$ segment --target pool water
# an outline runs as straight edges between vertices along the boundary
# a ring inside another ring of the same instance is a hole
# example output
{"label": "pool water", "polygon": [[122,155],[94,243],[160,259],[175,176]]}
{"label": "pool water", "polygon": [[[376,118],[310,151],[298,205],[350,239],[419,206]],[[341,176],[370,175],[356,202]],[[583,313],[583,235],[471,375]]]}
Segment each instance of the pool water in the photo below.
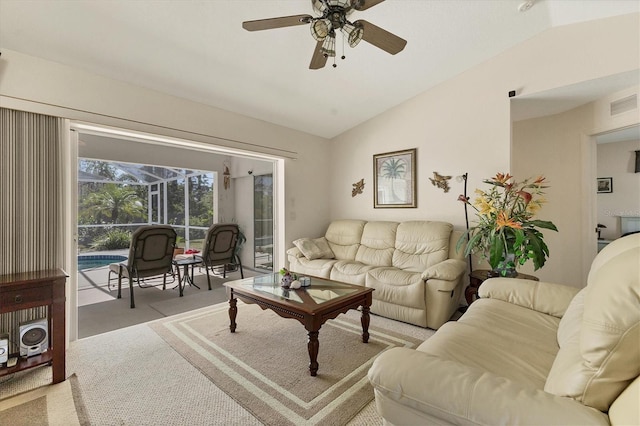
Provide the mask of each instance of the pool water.
{"label": "pool water", "polygon": [[106,266],[112,263],[116,263],[121,262],[127,259],[127,256],[115,255],[78,255],[78,270],[84,270],[98,268]]}

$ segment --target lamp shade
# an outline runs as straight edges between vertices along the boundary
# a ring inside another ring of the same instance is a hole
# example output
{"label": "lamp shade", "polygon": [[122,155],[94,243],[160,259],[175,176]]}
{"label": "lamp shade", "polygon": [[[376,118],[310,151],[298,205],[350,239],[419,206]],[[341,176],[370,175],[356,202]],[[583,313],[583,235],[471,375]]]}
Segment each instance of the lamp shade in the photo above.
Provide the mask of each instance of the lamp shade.
{"label": "lamp shade", "polygon": [[310,27],[311,33],[316,41],[322,41],[326,38],[330,31],[330,21],[327,19],[317,19],[312,22]]}
{"label": "lamp shade", "polygon": [[322,54],[326,57],[335,57],[336,53],[335,52],[335,34],[329,34],[324,40],[321,49]]}
{"label": "lamp shade", "polygon": [[350,47],[354,47],[362,40],[363,36],[363,28],[359,26],[355,26],[351,23],[347,23],[341,28],[346,37]]}

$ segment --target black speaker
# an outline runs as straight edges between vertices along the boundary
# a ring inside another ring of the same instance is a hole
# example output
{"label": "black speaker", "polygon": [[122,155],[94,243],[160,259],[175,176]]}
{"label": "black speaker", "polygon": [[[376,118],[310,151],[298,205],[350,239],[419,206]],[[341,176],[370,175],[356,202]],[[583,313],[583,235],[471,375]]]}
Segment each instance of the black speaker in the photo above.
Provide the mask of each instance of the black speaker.
{"label": "black speaker", "polygon": [[20,356],[27,357],[37,355],[47,351],[48,349],[48,322],[46,318],[43,318],[21,323],[19,327],[20,329]]}

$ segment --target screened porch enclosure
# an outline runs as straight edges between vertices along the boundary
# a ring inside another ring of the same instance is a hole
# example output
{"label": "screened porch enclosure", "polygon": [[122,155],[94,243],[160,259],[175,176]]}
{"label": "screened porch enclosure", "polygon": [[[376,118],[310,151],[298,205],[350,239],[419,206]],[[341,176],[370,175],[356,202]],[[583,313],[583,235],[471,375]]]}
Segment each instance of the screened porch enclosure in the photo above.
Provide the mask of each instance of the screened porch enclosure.
{"label": "screened porch enclosure", "polygon": [[216,206],[214,206],[217,173],[212,171],[195,170],[149,165],[80,158],[78,164],[78,243],[80,252],[128,248],[130,233],[140,226],[151,224],[167,224],[174,227],[179,236],[179,247],[201,249],[205,234],[209,226],[217,221]]}

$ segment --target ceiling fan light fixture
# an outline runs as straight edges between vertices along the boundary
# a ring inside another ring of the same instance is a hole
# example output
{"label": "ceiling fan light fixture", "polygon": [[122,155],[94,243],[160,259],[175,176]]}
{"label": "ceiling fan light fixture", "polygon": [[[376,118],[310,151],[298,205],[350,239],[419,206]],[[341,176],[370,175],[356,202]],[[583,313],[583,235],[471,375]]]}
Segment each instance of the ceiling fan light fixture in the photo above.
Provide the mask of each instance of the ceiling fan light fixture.
{"label": "ceiling fan light fixture", "polygon": [[329,7],[338,7],[345,8],[351,7],[352,0],[327,0],[326,2]]}
{"label": "ceiling fan light fixture", "polygon": [[336,53],[335,52],[335,34],[331,34],[325,38],[321,48],[321,53],[326,57],[335,57]]}
{"label": "ceiling fan light fixture", "polygon": [[342,31],[346,38],[350,47],[354,47],[358,45],[358,43],[362,40],[364,32],[362,26],[356,26],[350,23],[346,23],[342,28]]}
{"label": "ceiling fan light fixture", "polygon": [[330,31],[330,21],[327,19],[315,19],[311,24],[310,29],[312,35],[316,41],[321,41],[325,40]]}

